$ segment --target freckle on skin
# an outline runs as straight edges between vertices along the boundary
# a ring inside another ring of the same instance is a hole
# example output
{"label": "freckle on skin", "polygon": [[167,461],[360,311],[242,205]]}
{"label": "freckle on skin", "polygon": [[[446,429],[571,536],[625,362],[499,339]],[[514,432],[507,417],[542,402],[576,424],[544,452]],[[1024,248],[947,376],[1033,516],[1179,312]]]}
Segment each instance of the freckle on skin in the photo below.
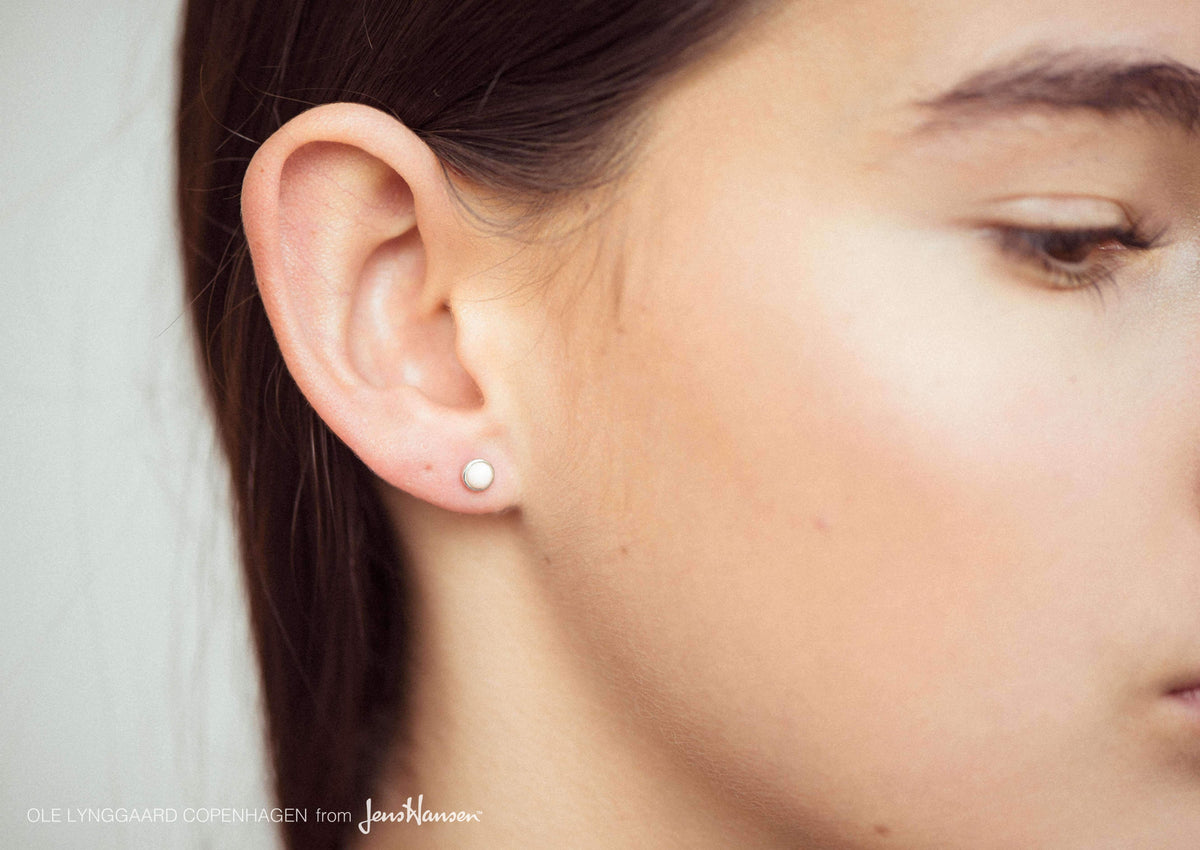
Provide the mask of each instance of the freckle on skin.
{"label": "freckle on skin", "polygon": [[890,835],[891,829],[883,824],[876,824],[874,827],[874,831],[881,836],[885,836]]}
{"label": "freckle on skin", "polygon": [[621,545],[619,549],[621,555],[628,555],[628,549],[626,545]]}

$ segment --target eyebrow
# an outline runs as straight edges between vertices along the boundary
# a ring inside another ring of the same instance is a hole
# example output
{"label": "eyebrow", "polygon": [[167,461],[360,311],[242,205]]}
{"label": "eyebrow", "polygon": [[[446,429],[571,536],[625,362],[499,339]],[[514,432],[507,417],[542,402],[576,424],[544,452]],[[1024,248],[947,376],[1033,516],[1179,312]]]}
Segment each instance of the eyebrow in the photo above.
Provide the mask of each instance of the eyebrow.
{"label": "eyebrow", "polygon": [[1190,134],[1200,134],[1200,71],[1172,60],[1132,61],[1103,51],[1076,50],[1055,52],[1039,51],[974,74],[942,95],[916,104],[934,114],[920,129],[930,129],[960,119],[1003,116],[1036,110],[1087,111],[1107,117],[1131,115],[1156,123],[1177,127]]}

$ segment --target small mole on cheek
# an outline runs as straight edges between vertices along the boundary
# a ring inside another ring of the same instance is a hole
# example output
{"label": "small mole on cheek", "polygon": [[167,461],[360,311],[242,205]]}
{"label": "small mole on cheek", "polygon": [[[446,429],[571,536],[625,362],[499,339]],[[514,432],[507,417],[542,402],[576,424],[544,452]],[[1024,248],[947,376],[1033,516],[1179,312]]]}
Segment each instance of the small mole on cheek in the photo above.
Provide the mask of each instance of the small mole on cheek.
{"label": "small mole on cheek", "polygon": [[881,836],[887,836],[891,834],[891,829],[887,826],[883,824],[876,824],[874,827],[874,832]]}
{"label": "small mole on cheek", "polygon": [[619,548],[620,553],[623,557],[628,555],[628,547],[622,544]]}

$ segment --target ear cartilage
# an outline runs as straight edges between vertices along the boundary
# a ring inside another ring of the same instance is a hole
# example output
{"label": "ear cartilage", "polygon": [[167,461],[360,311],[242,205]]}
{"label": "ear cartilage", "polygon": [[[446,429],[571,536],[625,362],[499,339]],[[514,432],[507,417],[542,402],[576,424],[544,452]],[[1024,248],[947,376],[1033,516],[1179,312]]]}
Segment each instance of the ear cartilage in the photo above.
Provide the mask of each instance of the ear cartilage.
{"label": "ear cartilage", "polygon": [[485,490],[494,482],[494,470],[491,464],[482,459],[473,459],[466,464],[462,471],[462,480],[467,489],[477,492]]}

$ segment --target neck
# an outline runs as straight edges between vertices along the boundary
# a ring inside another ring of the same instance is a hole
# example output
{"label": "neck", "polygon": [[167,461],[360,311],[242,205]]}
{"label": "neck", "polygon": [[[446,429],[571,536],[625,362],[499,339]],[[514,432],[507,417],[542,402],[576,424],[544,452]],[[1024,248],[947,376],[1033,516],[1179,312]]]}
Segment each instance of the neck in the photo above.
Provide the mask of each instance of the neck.
{"label": "neck", "polygon": [[[361,850],[512,847],[555,848],[768,846],[762,836],[739,820],[660,743],[618,708],[619,700],[572,647],[561,622],[540,592],[536,570],[546,565],[521,539],[518,516],[467,517],[446,513],[401,495],[390,498],[413,575],[416,643],[405,738],[370,805],[380,820],[360,825]],[[353,815],[356,824],[367,817],[366,805]],[[453,821],[428,820],[443,814]]]}

